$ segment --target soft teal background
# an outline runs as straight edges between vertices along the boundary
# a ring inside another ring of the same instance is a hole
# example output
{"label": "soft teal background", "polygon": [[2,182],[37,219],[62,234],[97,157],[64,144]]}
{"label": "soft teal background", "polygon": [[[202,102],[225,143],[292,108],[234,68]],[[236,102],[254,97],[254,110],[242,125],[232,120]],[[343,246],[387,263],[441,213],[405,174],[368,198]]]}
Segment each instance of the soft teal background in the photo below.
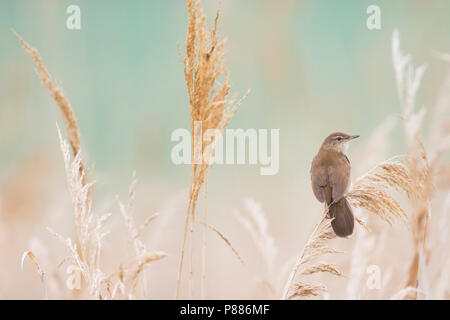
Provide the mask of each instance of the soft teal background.
{"label": "soft teal background", "polygon": [[[162,212],[160,225],[152,228],[144,242],[153,248],[166,251],[170,255],[150,272],[153,298],[172,298],[175,290],[175,277],[191,172],[189,166],[174,166],[170,160],[171,134],[174,129],[189,127],[189,108],[182,66],[178,54],[177,45],[183,49],[187,26],[186,6],[183,0],[0,0],[0,229],[0,271],[0,298],[41,298],[41,290],[39,280],[31,265],[25,264],[25,272],[20,272],[19,261],[24,251],[41,244],[37,255],[52,271],[63,257],[64,248],[46,231],[48,226],[67,237],[73,230],[72,210],[66,184],[55,123],[64,128],[57,106],[37,78],[34,64],[10,31],[14,29],[32,46],[39,50],[45,64],[55,80],[62,85],[78,119],[84,156],[95,177],[95,214],[110,212],[120,218],[114,195],[126,199],[131,174],[136,169],[139,180],[136,211],[137,221],[142,221],[155,212]],[[280,170],[276,176],[259,176],[259,166],[214,166],[208,176],[208,200],[200,196],[198,214],[206,204],[209,221],[229,237],[250,264],[244,271],[221,240],[211,233],[208,263],[210,298],[255,298],[249,285],[261,263],[251,257],[258,254],[249,237],[233,217],[234,210],[245,211],[244,197],[250,196],[260,203],[268,219],[270,233],[279,249],[279,268],[303,246],[323,207],[313,196],[310,185],[309,166],[322,141],[331,131],[343,131],[362,136],[349,147],[353,173],[368,166],[359,162],[373,156],[363,152],[370,135],[379,124],[389,116],[399,119],[400,110],[391,56],[391,38],[396,27],[400,33],[402,50],[411,54],[415,66],[425,63],[427,67],[417,98],[417,107],[425,106],[431,114],[449,66],[434,56],[435,51],[450,53],[450,0],[345,1],[341,0],[223,0],[218,34],[228,38],[226,61],[236,97],[242,96],[250,88],[251,92],[230,123],[229,128],[280,128]],[[397,121],[395,129],[382,144],[389,148],[381,159],[405,152],[401,122]],[[66,9],[71,3],[81,6],[82,29],[74,32],[66,28]],[[118,254],[125,238],[112,234],[106,242],[105,266],[114,266],[110,257]],[[373,3],[381,7],[381,30],[366,29],[367,7]],[[203,0],[202,4],[210,25],[220,0]],[[393,256],[406,253],[403,243],[391,241],[387,247]],[[115,231],[124,229],[120,219],[110,222],[107,229]],[[405,261],[394,263],[387,259],[392,268],[406,267]],[[338,294],[331,297],[347,298],[341,286],[336,286]],[[431,125],[426,117],[425,129]]]}
{"label": "soft teal background", "polygon": [[[175,128],[188,127],[188,104],[181,64],[176,47],[184,44],[187,17],[185,1],[55,1],[2,0],[0,4],[0,169],[0,178],[4,178],[23,159],[42,149],[57,152],[55,123],[61,121],[57,108],[38,80],[33,64],[10,31],[12,27],[34,47],[38,48],[46,65],[55,79],[62,84],[78,118],[84,150],[98,174],[107,173],[110,177],[108,183],[128,177],[135,168],[140,175],[171,182],[177,186],[185,186],[190,173],[187,167],[175,167],[170,161],[170,134]],[[391,36],[394,28],[399,28],[403,49],[413,54],[415,64],[428,63],[428,68],[418,101],[433,101],[442,78],[442,64],[432,57],[432,50],[450,52],[449,26],[450,1],[300,1],[224,0],[219,28],[221,36],[228,36],[227,58],[234,94],[243,95],[249,87],[252,91],[232,121],[229,127],[281,129],[281,154],[279,176],[266,179],[290,179],[293,171],[306,172],[311,158],[322,140],[329,132],[338,130],[361,134],[362,140],[389,114],[399,112],[391,58]],[[74,32],[66,28],[66,7],[71,4],[80,5],[82,13],[82,29]],[[369,31],[366,27],[366,7],[374,3],[381,7],[382,30]],[[215,169],[221,177],[237,178],[243,174],[258,179],[258,169],[247,167],[222,168]],[[218,1],[202,1],[206,12],[210,19],[218,6]]]}

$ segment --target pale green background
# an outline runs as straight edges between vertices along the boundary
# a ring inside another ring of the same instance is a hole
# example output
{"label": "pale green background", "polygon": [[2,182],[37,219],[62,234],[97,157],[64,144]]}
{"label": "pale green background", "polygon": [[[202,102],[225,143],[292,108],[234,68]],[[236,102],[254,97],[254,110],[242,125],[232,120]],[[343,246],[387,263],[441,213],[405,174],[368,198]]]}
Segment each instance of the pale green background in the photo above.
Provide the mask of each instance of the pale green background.
{"label": "pale green background", "polygon": [[[177,45],[184,45],[187,18],[185,1],[50,1],[2,0],[0,6],[0,167],[0,179],[5,178],[18,161],[45,147],[57,150],[55,122],[62,123],[56,106],[38,81],[34,66],[9,30],[14,29],[39,50],[45,63],[53,76],[63,87],[72,104],[79,122],[84,150],[98,174],[103,173],[110,175],[107,184],[129,177],[133,170],[150,179],[172,180],[172,186],[184,187],[189,176],[188,167],[175,167],[170,161],[170,133],[176,128],[189,126],[187,96]],[[389,114],[399,112],[391,58],[391,36],[394,28],[399,28],[403,50],[413,53],[415,64],[428,63],[425,83],[419,94],[419,103],[434,101],[442,75],[442,63],[432,57],[432,50],[450,52],[449,23],[450,1],[253,1],[224,0],[219,28],[220,36],[228,36],[227,57],[234,94],[243,95],[249,87],[252,91],[230,124],[230,128],[279,128],[281,139],[280,171],[278,177],[269,179],[290,179],[293,172],[300,171],[305,178],[311,158],[325,135],[332,131],[340,130],[365,137]],[[219,176],[233,180],[243,176],[260,180],[258,167],[227,167],[215,168]],[[68,4],[79,4],[82,12],[82,31],[71,31],[65,27]],[[371,3],[381,6],[382,30],[370,32],[366,27],[366,9]],[[202,1],[206,12],[211,19],[218,5],[218,1]]]}

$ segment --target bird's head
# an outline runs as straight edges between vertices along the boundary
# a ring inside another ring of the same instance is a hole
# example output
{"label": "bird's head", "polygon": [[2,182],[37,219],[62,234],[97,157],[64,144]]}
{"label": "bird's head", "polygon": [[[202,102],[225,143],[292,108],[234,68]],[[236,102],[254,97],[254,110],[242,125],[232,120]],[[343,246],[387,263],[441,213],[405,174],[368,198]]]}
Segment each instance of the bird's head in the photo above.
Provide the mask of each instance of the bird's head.
{"label": "bird's head", "polygon": [[331,150],[345,154],[347,154],[346,153],[348,149],[348,142],[354,139],[359,137],[359,135],[350,135],[340,132],[337,132],[330,134],[324,141],[321,148],[329,150]]}

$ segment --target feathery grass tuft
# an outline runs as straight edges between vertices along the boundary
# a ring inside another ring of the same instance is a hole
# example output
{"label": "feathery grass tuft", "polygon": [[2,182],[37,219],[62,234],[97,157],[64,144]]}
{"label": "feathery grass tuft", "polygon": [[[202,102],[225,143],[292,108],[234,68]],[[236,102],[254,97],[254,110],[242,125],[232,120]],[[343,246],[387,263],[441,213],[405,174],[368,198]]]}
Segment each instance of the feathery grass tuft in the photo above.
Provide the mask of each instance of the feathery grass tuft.
{"label": "feathery grass tuft", "polygon": [[[200,7],[200,0],[187,0],[188,16],[188,31],[186,41],[186,56],[183,60],[185,79],[189,98],[192,139],[191,156],[192,164],[192,181],[189,196],[188,207],[185,220],[184,232],[179,264],[176,293],[176,298],[179,298],[188,228],[189,230],[190,254],[189,273],[189,297],[193,296],[193,273],[192,266],[194,227],[196,205],[200,190],[204,183],[208,172],[211,166],[211,160],[214,153],[215,147],[218,142],[204,139],[204,135],[207,130],[214,130],[219,133],[223,133],[230,120],[235,113],[243,98],[236,103],[228,98],[231,87],[228,78],[228,71],[224,64],[224,52],[225,40],[219,41],[217,31],[220,10],[217,11],[212,30],[208,31],[206,25],[206,17]],[[203,143],[201,148],[196,147],[200,141]],[[197,128],[197,124],[201,124],[201,128]]]}
{"label": "feathery grass tuft", "polygon": [[330,264],[321,262],[313,262],[315,263],[307,267],[306,265],[327,253],[342,253],[339,251],[326,245],[330,240],[336,238],[331,226],[331,220],[327,218],[328,209],[326,208],[321,220],[316,226],[303,249],[287,281],[283,292],[282,299],[291,299],[296,298],[303,299],[312,296],[322,296],[328,289],[322,284],[317,284],[307,283],[296,279],[316,273],[323,272],[338,276],[342,276],[342,273],[334,266]]}
{"label": "feathery grass tuft", "polygon": [[290,299],[299,298],[301,299],[307,297],[319,297],[323,296],[323,294],[327,292],[327,288],[323,285],[319,283],[312,283],[298,282],[294,284],[294,285],[292,294],[286,299]]}
{"label": "feathery grass tuft", "polygon": [[72,151],[73,156],[76,156],[80,150],[80,136],[77,121],[74,113],[69,101],[64,94],[62,88],[57,85],[44,65],[39,52],[37,49],[33,48],[27,43],[24,40],[19,34],[12,30],[13,33],[17,38],[26,52],[33,60],[37,68],[38,74],[41,82],[44,87],[49,90],[50,94],[58,106],[63,116],[66,126],[66,128]]}
{"label": "feathery grass tuft", "polygon": [[356,180],[351,191],[346,196],[352,207],[364,209],[375,214],[383,220],[392,225],[394,220],[397,218],[401,219],[406,225],[407,222],[407,216],[404,210],[397,201],[388,191],[392,189],[405,192],[409,196],[413,191],[409,184],[411,180],[407,171],[405,164],[400,161],[396,161],[388,160],[378,165],[373,169]]}

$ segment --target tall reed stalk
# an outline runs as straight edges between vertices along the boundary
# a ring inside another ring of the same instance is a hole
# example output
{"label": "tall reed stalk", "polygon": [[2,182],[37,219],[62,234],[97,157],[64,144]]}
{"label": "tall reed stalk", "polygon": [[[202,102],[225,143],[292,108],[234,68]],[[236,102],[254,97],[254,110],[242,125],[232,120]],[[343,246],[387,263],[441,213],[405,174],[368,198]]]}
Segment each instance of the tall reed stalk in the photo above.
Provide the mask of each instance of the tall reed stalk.
{"label": "tall reed stalk", "polygon": [[[188,29],[186,41],[186,56],[183,60],[185,79],[189,98],[192,139],[191,144],[192,178],[186,215],[185,220],[176,287],[176,298],[179,298],[187,237],[189,232],[189,280],[188,297],[193,298],[193,284],[194,280],[193,261],[195,218],[196,206],[200,190],[204,183],[208,172],[212,165],[211,161],[217,142],[204,138],[205,132],[210,129],[222,134],[243,99],[234,104],[228,97],[231,87],[228,78],[228,71],[224,64],[224,52],[225,40],[218,41],[217,28],[220,10],[217,11],[212,30],[208,31],[206,25],[206,17],[200,7],[200,0],[187,0],[188,18]],[[203,218],[206,226],[206,213]],[[201,148],[196,147],[201,142]]]}

